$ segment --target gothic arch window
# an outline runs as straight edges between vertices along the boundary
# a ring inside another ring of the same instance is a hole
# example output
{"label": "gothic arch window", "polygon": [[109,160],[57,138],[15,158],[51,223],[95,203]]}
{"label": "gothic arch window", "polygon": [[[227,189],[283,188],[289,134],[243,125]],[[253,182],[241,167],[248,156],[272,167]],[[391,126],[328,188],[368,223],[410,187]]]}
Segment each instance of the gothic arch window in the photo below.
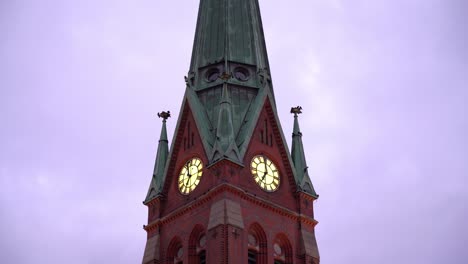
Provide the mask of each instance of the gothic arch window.
{"label": "gothic arch window", "polygon": [[182,264],[183,264],[184,250],[183,248],[181,239],[178,237],[174,237],[171,241],[168,247],[167,251],[166,260],[167,258],[167,263]]}
{"label": "gothic arch window", "polygon": [[267,242],[266,235],[262,227],[257,223],[255,223],[250,226],[247,239],[248,239],[248,264],[267,264]]}
{"label": "gothic arch window", "polygon": [[273,247],[274,261],[275,264],[292,264],[293,262],[293,253],[291,244],[289,240],[286,235],[281,233],[277,235],[273,243]]}
{"label": "gothic arch window", "polygon": [[204,228],[200,225],[196,225],[193,229],[190,235],[189,242],[189,264],[206,264],[206,237]]}

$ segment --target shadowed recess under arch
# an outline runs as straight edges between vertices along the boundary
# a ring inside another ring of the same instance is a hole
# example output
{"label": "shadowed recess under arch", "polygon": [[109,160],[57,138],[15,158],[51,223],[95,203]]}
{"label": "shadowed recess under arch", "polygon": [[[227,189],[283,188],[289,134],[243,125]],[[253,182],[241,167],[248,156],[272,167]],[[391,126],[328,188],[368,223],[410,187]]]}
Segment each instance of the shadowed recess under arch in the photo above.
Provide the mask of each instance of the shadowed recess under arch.
{"label": "shadowed recess under arch", "polygon": [[202,254],[204,250],[206,255],[205,245],[201,245],[200,243],[200,239],[205,233],[205,229],[202,225],[198,224],[193,228],[189,238],[189,246],[188,250],[189,258],[189,263],[192,264],[201,264],[201,254]]}

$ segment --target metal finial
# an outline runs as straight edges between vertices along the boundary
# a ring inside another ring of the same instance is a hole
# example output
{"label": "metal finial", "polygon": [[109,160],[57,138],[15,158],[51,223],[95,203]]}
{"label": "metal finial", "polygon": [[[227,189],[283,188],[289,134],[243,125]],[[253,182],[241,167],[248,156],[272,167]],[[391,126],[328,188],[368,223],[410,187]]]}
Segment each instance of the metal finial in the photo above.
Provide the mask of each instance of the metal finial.
{"label": "metal finial", "polygon": [[159,118],[163,118],[164,121],[168,119],[170,117],[171,117],[170,111],[162,111],[162,112],[157,114]]}
{"label": "metal finial", "polygon": [[185,82],[188,87],[192,87],[194,84],[195,74],[192,70],[192,72],[189,72],[188,76],[184,76],[184,78]]}
{"label": "metal finial", "polygon": [[290,113],[294,114],[296,117],[297,115],[302,113],[302,107],[300,106],[296,106],[298,107],[292,107]]}
{"label": "metal finial", "polygon": [[221,76],[219,78],[225,81],[229,80],[231,78],[231,74],[227,73],[228,72],[223,72]]}

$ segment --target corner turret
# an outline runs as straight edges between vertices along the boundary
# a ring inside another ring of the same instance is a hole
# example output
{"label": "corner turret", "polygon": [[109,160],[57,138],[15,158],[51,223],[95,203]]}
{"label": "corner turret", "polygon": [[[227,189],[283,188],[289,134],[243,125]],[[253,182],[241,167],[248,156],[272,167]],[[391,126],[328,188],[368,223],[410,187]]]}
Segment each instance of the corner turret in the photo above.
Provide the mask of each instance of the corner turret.
{"label": "corner turret", "polygon": [[292,138],[292,143],[291,156],[295,167],[296,173],[296,179],[299,189],[317,198],[319,198],[315,191],[309,176],[308,171],[308,167],[306,161],[302,139],[302,134],[299,126],[298,115],[302,113],[302,106],[291,107],[291,113],[294,114],[294,124]]}
{"label": "corner turret", "polygon": [[166,125],[166,120],[171,116],[170,111],[158,113],[158,117],[163,119],[162,121],[162,125],[155,163],[153,175],[147,195],[144,204],[150,201],[154,198],[159,194],[161,189],[164,182],[164,173],[168,157],[169,151],[167,132]]}

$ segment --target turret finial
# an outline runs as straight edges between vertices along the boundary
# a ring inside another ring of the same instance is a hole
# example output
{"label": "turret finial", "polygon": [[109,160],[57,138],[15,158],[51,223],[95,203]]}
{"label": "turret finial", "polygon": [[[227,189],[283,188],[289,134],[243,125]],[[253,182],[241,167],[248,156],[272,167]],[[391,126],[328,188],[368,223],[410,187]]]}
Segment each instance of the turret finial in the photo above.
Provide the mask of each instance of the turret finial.
{"label": "turret finial", "polygon": [[170,117],[171,117],[170,111],[162,111],[162,112],[157,114],[159,118],[163,118],[163,121],[165,121]]}
{"label": "turret finial", "polygon": [[294,114],[295,118],[297,115],[302,113],[302,107],[300,106],[296,106],[298,107],[292,107],[290,113]]}

